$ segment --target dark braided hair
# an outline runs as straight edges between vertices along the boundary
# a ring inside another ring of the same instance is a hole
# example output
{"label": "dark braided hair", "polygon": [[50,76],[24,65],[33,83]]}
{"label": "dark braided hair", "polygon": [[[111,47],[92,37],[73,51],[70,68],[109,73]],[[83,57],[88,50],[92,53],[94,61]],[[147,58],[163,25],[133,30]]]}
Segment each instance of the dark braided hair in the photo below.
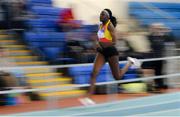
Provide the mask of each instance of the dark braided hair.
{"label": "dark braided hair", "polygon": [[117,25],[117,21],[116,17],[113,16],[111,10],[109,9],[103,9],[105,10],[109,13],[110,19],[110,20],[112,23],[115,28]]}

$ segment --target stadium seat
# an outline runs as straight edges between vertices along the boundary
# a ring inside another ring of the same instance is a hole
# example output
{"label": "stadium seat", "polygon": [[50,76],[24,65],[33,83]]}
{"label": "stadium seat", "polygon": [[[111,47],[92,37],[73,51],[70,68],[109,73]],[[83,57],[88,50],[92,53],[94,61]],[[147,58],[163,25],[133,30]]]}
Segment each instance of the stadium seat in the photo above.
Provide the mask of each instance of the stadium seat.
{"label": "stadium seat", "polygon": [[52,0],[26,0],[26,6],[28,10],[31,10],[33,6],[52,6]]}
{"label": "stadium seat", "polygon": [[[174,38],[179,39],[180,37],[179,32],[180,28],[180,24],[178,20],[180,19],[180,3],[173,3],[155,2],[129,2],[129,14],[138,20],[140,25],[143,26],[148,26],[153,23],[162,23],[173,31],[172,34],[176,37]],[[151,7],[151,10],[146,7],[145,6]],[[158,12],[157,9],[160,9],[161,11],[161,12]],[[162,11],[163,13],[161,13]]]}
{"label": "stadium seat", "polygon": [[47,19],[43,18],[45,19],[39,18],[41,19],[30,19],[26,21],[26,23],[29,27],[33,28],[37,27],[38,28],[56,28],[57,26],[56,20],[57,21],[56,19],[45,18]]}
{"label": "stadium seat", "polygon": [[45,33],[41,32],[37,33],[33,32],[25,32],[24,37],[25,35],[25,40],[31,42],[64,42],[65,40],[65,33],[53,32],[46,33],[44,32]]}
{"label": "stadium seat", "polygon": [[52,4],[52,0],[27,0],[27,3],[34,3],[38,4],[36,3],[46,4],[50,4],[51,5]]}
{"label": "stadium seat", "polygon": [[42,6],[33,6],[32,8],[32,12],[36,14],[37,15],[46,15],[59,16],[61,9],[59,8],[54,7]]}
{"label": "stadium seat", "polygon": [[135,79],[139,76],[136,74],[125,74],[123,78],[123,80],[134,79]]}
{"label": "stadium seat", "polygon": [[[85,84],[89,83],[91,74],[93,69],[93,67],[91,64],[90,66],[80,67],[73,67],[69,69],[70,76],[71,75],[74,79],[74,83],[79,84]],[[99,74],[97,77],[96,83],[97,82],[101,82],[114,81],[114,78],[113,78],[109,69],[109,66],[108,65],[104,65]]]}

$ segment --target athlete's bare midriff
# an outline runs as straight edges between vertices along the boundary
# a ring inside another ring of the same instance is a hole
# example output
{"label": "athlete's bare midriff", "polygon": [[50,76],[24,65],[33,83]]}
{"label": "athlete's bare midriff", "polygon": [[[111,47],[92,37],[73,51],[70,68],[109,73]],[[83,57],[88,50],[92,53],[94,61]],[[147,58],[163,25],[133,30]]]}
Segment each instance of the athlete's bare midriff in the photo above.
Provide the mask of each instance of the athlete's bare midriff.
{"label": "athlete's bare midriff", "polygon": [[99,43],[101,47],[105,48],[109,47],[114,46],[114,43],[112,42],[99,42]]}

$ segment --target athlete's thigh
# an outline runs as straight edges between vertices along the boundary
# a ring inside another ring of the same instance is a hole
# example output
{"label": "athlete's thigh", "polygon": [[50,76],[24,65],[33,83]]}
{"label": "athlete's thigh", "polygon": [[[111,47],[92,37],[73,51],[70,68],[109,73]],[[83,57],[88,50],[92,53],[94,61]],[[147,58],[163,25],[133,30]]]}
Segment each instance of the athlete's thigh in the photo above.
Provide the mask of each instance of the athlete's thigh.
{"label": "athlete's thigh", "polygon": [[119,74],[120,70],[119,65],[119,60],[118,56],[113,56],[109,58],[108,57],[108,62],[110,66],[113,76],[116,78],[120,77],[120,72]]}
{"label": "athlete's thigh", "polygon": [[97,53],[94,63],[93,71],[99,72],[102,67],[105,63],[105,59],[103,55],[101,53]]}

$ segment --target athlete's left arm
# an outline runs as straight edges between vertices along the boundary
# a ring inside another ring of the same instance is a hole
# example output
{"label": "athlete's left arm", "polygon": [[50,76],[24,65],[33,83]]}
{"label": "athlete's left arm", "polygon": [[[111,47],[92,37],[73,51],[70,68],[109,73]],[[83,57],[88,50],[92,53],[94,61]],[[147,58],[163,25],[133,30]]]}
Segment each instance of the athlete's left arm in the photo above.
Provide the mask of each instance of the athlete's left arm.
{"label": "athlete's left arm", "polygon": [[110,31],[112,37],[112,41],[114,45],[116,43],[116,40],[115,29],[112,23],[111,22],[108,26],[108,30]]}

